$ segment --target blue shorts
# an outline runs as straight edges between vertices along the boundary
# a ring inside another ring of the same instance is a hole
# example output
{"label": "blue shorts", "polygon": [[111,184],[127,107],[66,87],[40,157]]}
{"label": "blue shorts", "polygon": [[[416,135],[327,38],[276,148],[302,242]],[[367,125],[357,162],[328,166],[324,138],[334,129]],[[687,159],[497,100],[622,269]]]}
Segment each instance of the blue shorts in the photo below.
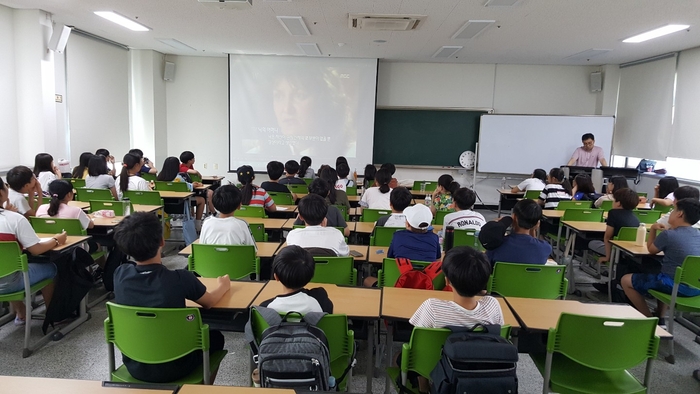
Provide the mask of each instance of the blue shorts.
{"label": "blue shorts", "polygon": [[[30,285],[33,285],[47,279],[55,277],[57,273],[57,267],[52,263],[28,263],[28,270]],[[0,283],[0,294],[5,294],[12,293],[24,290],[24,280],[21,272],[16,272],[15,274],[11,274],[11,280],[6,282]]]}
{"label": "blue shorts", "polygon": [[[635,290],[643,295],[647,295],[649,290],[655,290],[667,294],[672,294],[674,283],[673,278],[664,273],[654,274],[644,274],[638,273],[632,275],[632,285]],[[679,285],[678,296],[689,297],[700,295],[700,289],[693,288],[683,283]]]}

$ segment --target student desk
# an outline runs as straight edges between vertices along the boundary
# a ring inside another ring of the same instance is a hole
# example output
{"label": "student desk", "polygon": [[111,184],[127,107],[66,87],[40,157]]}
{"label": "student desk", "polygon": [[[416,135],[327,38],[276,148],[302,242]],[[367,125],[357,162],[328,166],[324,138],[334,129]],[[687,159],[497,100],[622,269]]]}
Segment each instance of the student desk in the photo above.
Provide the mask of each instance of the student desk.
{"label": "student desk", "polygon": [[[298,206],[296,205],[276,205],[277,208],[279,213],[290,213],[288,214],[296,213]],[[280,208],[283,208],[281,211]]]}
{"label": "student desk", "polygon": [[86,210],[90,208],[90,204],[89,202],[77,201],[70,201],[66,204],[72,207],[76,207],[82,210]]}
{"label": "student desk", "polygon": [[194,187],[194,191],[198,191],[207,190],[213,185],[209,184],[203,184],[202,186]]}
{"label": "student desk", "polygon": [[236,216],[236,218],[246,221],[249,224],[263,224],[266,230],[275,230],[279,231],[282,230],[283,226],[289,219],[262,218],[252,217],[244,217]]}
{"label": "student desk", "polygon": [[[56,246],[46,254],[54,255],[62,253],[67,251],[74,247],[79,245],[91,238],[91,236],[75,236],[69,235],[65,244],[58,246]],[[55,234],[37,233],[38,237],[43,240],[49,238],[55,237]]]}
{"label": "student desk", "polygon": [[[256,242],[257,250],[258,248],[256,255],[261,258],[272,258],[280,246],[280,244],[276,242]],[[178,255],[184,256],[188,256],[192,254],[192,247],[193,246],[189,245],[184,248],[178,252]],[[193,242],[199,245],[199,238]]]}
{"label": "student desk", "polygon": [[[266,282],[246,281],[231,281],[231,287],[223,296],[211,309],[247,310],[251,304],[265,286]],[[200,277],[199,279],[206,287],[208,291],[215,289],[218,285],[216,278],[206,278]],[[192,301],[186,300],[186,307],[201,307]]]}
{"label": "student desk", "polygon": [[356,222],[354,232],[358,233],[367,234],[371,234],[373,231],[375,226],[375,222]]}
{"label": "student desk", "polygon": [[[645,318],[642,314],[632,307],[625,304],[611,304],[583,303],[578,301],[568,300],[553,300],[507,297],[506,301],[520,321],[525,329],[540,331],[547,331],[551,328],[556,327],[561,313],[569,313],[592,316],[616,318]],[[672,338],[672,335],[657,325],[656,331],[656,335],[662,338]]]}
{"label": "student desk", "polygon": [[[639,257],[651,255],[648,250],[646,240],[642,246],[636,245],[635,241],[627,241],[611,240],[612,247],[610,263],[610,269],[608,279],[608,301],[612,303],[611,282],[616,276],[616,271],[620,258],[621,252],[635,257]],[[656,255],[659,256],[663,256],[663,251]]]}
{"label": "student desk", "polygon": [[167,199],[188,199],[194,195],[194,193],[192,192],[179,192],[171,191],[157,190],[162,198]]}
{"label": "student desk", "polygon": [[[577,234],[596,233],[604,233],[608,224],[604,222],[567,221],[563,221],[562,224],[566,229],[566,240],[565,247],[561,261],[559,261],[560,264],[567,265],[567,274],[569,282],[569,289],[568,293],[571,294],[575,292],[575,285],[573,265],[574,249]],[[570,264],[566,264],[568,257],[571,252],[571,259]]]}
{"label": "student desk", "polygon": [[[204,385],[192,385],[186,384],[179,390],[178,394],[253,394],[295,394],[296,390],[286,389],[273,389],[265,388],[243,387]],[[156,391],[152,394],[158,394]],[[123,394],[121,393],[114,393],[117,394]]]}
{"label": "student desk", "polygon": [[124,216],[106,217],[95,217],[91,215],[90,216],[95,227],[102,227],[113,228],[117,226],[124,218]]}
{"label": "student desk", "polygon": [[103,387],[101,381],[47,378],[35,377],[0,376],[0,387],[2,387],[2,392],[13,393],[35,393],[46,392],[54,394],[150,394],[172,394],[172,390],[139,389],[131,388],[109,387]]}
{"label": "student desk", "polygon": [[518,198],[522,198],[525,194],[524,192],[513,193],[510,189],[496,189],[499,194],[498,215],[497,217],[501,218],[501,213],[502,209],[506,209],[510,210],[516,203]]}
{"label": "student desk", "polygon": [[216,187],[220,186],[221,182],[225,177],[217,176],[202,176],[201,180],[203,184],[208,185],[216,186]]}
{"label": "student desk", "polygon": [[150,205],[134,204],[132,205],[134,213],[135,212],[148,212],[146,213],[156,212],[164,206],[160,205]]}
{"label": "student desk", "polygon": [[[362,256],[355,257],[350,255],[349,257],[354,257],[352,258],[356,261],[366,261],[368,253],[368,246],[366,245],[356,245],[350,244],[348,246],[351,251],[354,251],[362,254]],[[278,252],[288,246],[286,242],[283,242],[279,248],[276,252]]]}

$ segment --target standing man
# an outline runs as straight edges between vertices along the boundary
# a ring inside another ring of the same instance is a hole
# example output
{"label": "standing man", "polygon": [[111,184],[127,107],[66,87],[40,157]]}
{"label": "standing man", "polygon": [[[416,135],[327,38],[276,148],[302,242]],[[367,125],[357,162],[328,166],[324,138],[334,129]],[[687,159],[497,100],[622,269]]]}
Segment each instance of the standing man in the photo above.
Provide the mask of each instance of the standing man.
{"label": "standing man", "polygon": [[586,133],[582,137],[583,146],[576,149],[573,154],[567,165],[569,166],[574,165],[582,167],[598,167],[598,161],[603,167],[608,165],[603,152],[602,148],[595,146],[595,142],[594,135],[590,133]]}

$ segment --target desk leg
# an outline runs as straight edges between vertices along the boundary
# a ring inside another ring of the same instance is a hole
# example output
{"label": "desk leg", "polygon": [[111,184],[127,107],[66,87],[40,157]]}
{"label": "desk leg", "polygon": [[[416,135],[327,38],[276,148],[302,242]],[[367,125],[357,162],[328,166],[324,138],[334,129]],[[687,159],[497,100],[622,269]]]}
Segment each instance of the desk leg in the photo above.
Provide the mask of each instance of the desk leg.
{"label": "desk leg", "polygon": [[[387,355],[387,359],[386,368],[391,367],[393,362],[393,331],[394,325],[390,322],[387,328],[387,341],[386,339],[387,347],[386,351]],[[390,393],[390,389],[392,384],[390,380],[389,374],[387,372],[385,380],[385,394]]]}
{"label": "desk leg", "polygon": [[501,216],[502,203],[504,196],[503,198],[503,194],[501,194],[499,198],[498,210],[497,217],[500,218]]}
{"label": "desk leg", "polygon": [[616,271],[620,256],[620,250],[614,245],[612,245],[610,265],[608,272],[608,302],[612,302],[612,281],[616,276]]}
{"label": "desk leg", "polygon": [[[561,223],[558,227],[555,249],[554,248],[555,256],[559,256],[558,262],[561,264],[562,262],[563,264],[563,257],[559,249],[560,247],[560,241],[562,233],[562,227]],[[567,236],[568,234],[568,229],[567,231]]]}
{"label": "desk leg", "polygon": [[[566,234],[567,232],[567,240],[563,256],[563,260],[567,268],[567,275],[569,278],[569,294],[573,294],[576,290],[575,285],[575,280],[573,258],[575,253],[574,248],[576,237],[576,232],[571,230],[567,227]],[[571,256],[568,255],[571,250]]]}
{"label": "desk leg", "polygon": [[378,351],[377,333],[375,333],[375,328],[378,328],[378,324],[375,324],[375,321],[369,319],[368,324],[368,335],[372,337],[371,341],[368,336],[367,344],[368,346],[366,363],[367,367],[366,372],[366,394],[372,394],[374,371],[375,373],[375,367],[373,361],[373,351]]}

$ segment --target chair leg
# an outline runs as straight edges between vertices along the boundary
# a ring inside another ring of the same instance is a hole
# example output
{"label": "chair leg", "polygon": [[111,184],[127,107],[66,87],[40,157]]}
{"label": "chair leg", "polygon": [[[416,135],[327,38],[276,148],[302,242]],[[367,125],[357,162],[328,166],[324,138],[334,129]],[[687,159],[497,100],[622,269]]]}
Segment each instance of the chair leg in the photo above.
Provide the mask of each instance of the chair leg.
{"label": "chair leg", "polygon": [[[668,331],[673,336],[673,332],[675,320],[675,303],[672,303],[669,307],[668,317],[666,322]],[[669,342],[669,355],[664,359],[671,364],[675,364],[675,359],[674,348],[675,338],[672,337]]]}
{"label": "chair leg", "polygon": [[549,352],[547,352],[544,372],[543,379],[543,386],[542,393],[544,394],[548,394],[549,392],[549,384],[551,373],[552,361],[553,357],[553,353]]}
{"label": "chair leg", "polygon": [[31,303],[26,301],[28,301],[32,298],[29,295],[25,301],[25,335],[23,351],[22,357],[26,358],[30,356],[32,352],[30,349],[31,321],[32,319],[31,310]]}
{"label": "chair leg", "polygon": [[203,381],[205,385],[210,385],[211,383],[210,361],[209,356],[210,353],[209,350],[205,350],[204,352],[203,350]]}

